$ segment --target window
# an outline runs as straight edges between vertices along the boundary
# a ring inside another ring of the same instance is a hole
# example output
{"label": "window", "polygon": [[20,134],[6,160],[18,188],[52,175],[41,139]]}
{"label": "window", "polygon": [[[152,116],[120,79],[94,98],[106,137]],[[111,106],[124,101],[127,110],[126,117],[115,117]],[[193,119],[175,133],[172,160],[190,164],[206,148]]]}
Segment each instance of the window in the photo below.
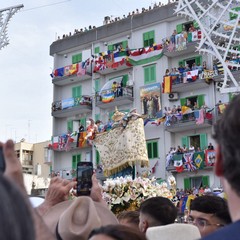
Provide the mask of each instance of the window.
{"label": "window", "polygon": [[80,97],[82,94],[82,86],[76,86],[78,87],[73,87],[72,90],[72,97],[75,98]]}
{"label": "window", "polygon": [[182,65],[182,66],[186,66],[188,63],[188,65],[191,69],[193,63],[197,64],[195,65],[197,66],[202,65],[202,56],[197,56],[192,58],[180,60],[179,62],[179,66]]}
{"label": "window", "polygon": [[79,123],[84,126],[84,129],[86,129],[86,118],[80,118]]}
{"label": "window", "polygon": [[70,119],[67,123],[67,132],[72,133],[73,131],[73,121],[71,120]]}
{"label": "window", "polygon": [[110,51],[114,51],[122,49],[125,50],[126,49],[128,45],[128,41],[124,41],[110,45],[108,45],[108,50]]}
{"label": "window", "polygon": [[182,139],[182,146],[185,145],[188,149],[192,144],[195,148],[196,151],[199,146],[201,150],[205,150],[207,147],[208,146],[207,141],[207,134],[199,134],[199,135],[183,136]]}
{"label": "window", "polygon": [[149,65],[151,66],[144,67],[144,84],[155,83],[156,81],[156,65]]}
{"label": "window", "polygon": [[96,165],[99,165],[100,163],[100,155],[98,151],[96,149]]}
{"label": "window", "polygon": [[147,141],[147,145],[148,157],[149,159],[158,158],[158,141],[149,141],[148,143]]}
{"label": "window", "polygon": [[209,176],[197,176],[199,177],[184,178],[184,190],[191,189],[194,187],[198,189],[202,187],[210,186],[209,185]]}
{"label": "window", "polygon": [[82,53],[78,53],[80,54],[73,55],[72,58],[72,64],[78,63],[82,61]]}
{"label": "window", "polygon": [[100,91],[101,90],[100,87],[100,79],[96,79],[95,81],[95,85],[94,88],[95,86],[94,92],[95,90],[95,93]]}
{"label": "window", "polygon": [[176,26],[176,30],[178,34],[182,33],[183,31],[184,30],[188,32],[191,25],[193,25],[195,29],[199,28],[199,26],[197,22],[195,21],[189,21],[191,22],[187,22],[179,24]]}
{"label": "window", "polygon": [[100,47],[95,47],[94,50],[94,54],[98,54],[100,51]]}
{"label": "window", "polygon": [[77,163],[81,161],[81,154],[77,154],[79,155],[73,155],[72,158],[72,169],[76,169],[77,167]]}
{"label": "window", "polygon": [[193,96],[185,98],[180,99],[181,106],[186,106],[187,102],[187,100],[189,100],[191,105],[194,106],[195,101],[200,109],[203,104],[204,106],[205,100],[205,99],[204,95],[196,95],[198,96]]}
{"label": "window", "polygon": [[154,37],[155,33],[153,29],[152,31],[151,31],[144,33],[143,34],[143,46],[146,47],[153,45],[155,41],[154,38],[155,40],[155,35]]}

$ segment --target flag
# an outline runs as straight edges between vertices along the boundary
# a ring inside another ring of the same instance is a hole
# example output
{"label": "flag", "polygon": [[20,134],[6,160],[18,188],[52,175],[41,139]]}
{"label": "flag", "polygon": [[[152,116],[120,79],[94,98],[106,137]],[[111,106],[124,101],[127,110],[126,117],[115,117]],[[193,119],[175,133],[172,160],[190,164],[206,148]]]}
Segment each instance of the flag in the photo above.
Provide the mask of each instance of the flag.
{"label": "flag", "polygon": [[54,71],[54,76],[59,77],[65,76],[64,75],[64,67],[60,68],[59,68]]}
{"label": "flag", "polygon": [[70,67],[72,66],[68,65],[70,66],[65,66],[64,69],[64,76],[69,76],[70,74],[69,70],[70,72]]}
{"label": "flag", "polygon": [[196,170],[196,166],[194,165],[193,158],[193,153],[185,153],[184,155],[183,153],[184,162],[185,162],[184,164],[187,170],[190,171],[194,171]]}
{"label": "flag", "polygon": [[215,150],[206,150],[205,153],[205,160],[206,166],[214,166],[216,157],[216,153]]}
{"label": "flag", "polygon": [[77,69],[77,75],[78,77],[82,76],[86,74],[86,68],[84,68],[82,67],[82,63],[80,63],[82,62],[78,63],[78,69],[77,67],[78,71]]}
{"label": "flag", "polygon": [[72,75],[77,73],[78,69],[78,64],[73,64],[69,66],[69,75]]}
{"label": "flag", "polygon": [[203,169],[204,167],[204,151],[200,152],[195,152],[193,156],[194,162],[198,170],[199,169]]}
{"label": "flag", "polygon": [[174,157],[173,158],[174,164],[173,164],[176,169],[176,171],[180,173],[181,172],[184,170],[182,158],[184,156],[181,154],[176,154],[172,156]]}
{"label": "flag", "polygon": [[172,87],[172,77],[170,76],[164,76],[164,78],[163,83],[164,81],[163,87],[164,85],[163,93],[171,93]]}
{"label": "flag", "polygon": [[106,94],[105,94],[101,96],[102,98],[102,102],[104,103],[108,103],[114,100],[114,93],[108,93]]}
{"label": "flag", "polygon": [[196,118],[196,124],[199,125],[204,123],[204,109],[200,109],[202,110],[199,110],[199,116],[200,117]]}
{"label": "flag", "polygon": [[194,111],[192,109],[186,106],[182,106],[182,113],[183,115],[186,114],[192,113]]}
{"label": "flag", "polygon": [[188,71],[187,74],[187,81],[190,82],[195,81],[198,77],[198,70],[196,69],[197,70]]}

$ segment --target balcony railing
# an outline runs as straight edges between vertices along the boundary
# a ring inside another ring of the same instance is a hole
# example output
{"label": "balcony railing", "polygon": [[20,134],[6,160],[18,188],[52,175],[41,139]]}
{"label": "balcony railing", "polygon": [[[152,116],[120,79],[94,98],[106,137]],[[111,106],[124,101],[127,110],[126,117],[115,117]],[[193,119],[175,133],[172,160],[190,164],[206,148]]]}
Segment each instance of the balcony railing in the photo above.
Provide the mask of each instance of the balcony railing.
{"label": "balcony railing", "polygon": [[124,87],[121,87],[116,89],[115,91],[111,89],[105,89],[104,91],[98,92],[97,91],[96,98],[96,106],[103,108],[106,108],[117,105],[122,105],[130,103],[132,103],[134,99],[133,92],[133,86],[128,86]]}
{"label": "balcony railing", "polygon": [[87,134],[87,132],[76,132],[75,130],[75,132],[68,134],[66,133],[59,136],[53,136],[52,138],[52,142],[48,147],[54,151],[69,151],[73,150],[86,148],[91,146],[88,142],[86,138]]}
{"label": "balcony railing", "polygon": [[178,34],[169,36],[169,37],[162,39],[164,50],[165,55],[170,56],[168,57],[174,56],[177,54],[182,51],[186,51],[189,47],[192,51],[191,46],[195,49],[196,41],[200,40],[201,36],[201,31],[199,30],[195,30],[197,31],[191,32],[180,33]]}
{"label": "balcony railing", "polygon": [[52,115],[56,117],[64,117],[68,116],[68,112],[75,111],[83,113],[88,112],[90,112],[92,109],[92,99],[91,97],[87,95],[84,95],[80,97],[70,98],[53,102],[52,105]]}
{"label": "balcony railing", "polygon": [[210,169],[214,167],[216,155],[215,150],[209,150],[207,149],[203,151],[195,151],[183,153],[172,153],[174,154],[169,153],[166,159],[166,170],[169,171],[174,172],[195,171],[201,169]]}
{"label": "balcony railing", "polygon": [[213,109],[206,110],[202,109],[198,110],[195,110],[185,114],[171,114],[167,116],[166,115],[166,120],[164,124],[167,131],[172,132],[178,132],[188,130],[194,128],[201,128],[210,127],[212,124],[214,114],[212,113]]}

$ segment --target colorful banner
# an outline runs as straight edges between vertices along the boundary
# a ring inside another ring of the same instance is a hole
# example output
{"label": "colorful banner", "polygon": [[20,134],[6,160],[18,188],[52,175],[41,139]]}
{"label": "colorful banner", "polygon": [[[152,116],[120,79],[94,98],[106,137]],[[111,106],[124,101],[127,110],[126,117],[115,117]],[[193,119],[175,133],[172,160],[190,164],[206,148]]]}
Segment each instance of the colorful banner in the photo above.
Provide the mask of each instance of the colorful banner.
{"label": "colorful banner", "polygon": [[185,166],[188,171],[195,171],[196,169],[196,167],[193,161],[193,153],[185,153],[184,155],[183,153],[184,162]]}
{"label": "colorful banner", "polygon": [[142,113],[143,115],[147,115],[148,118],[157,118],[162,117],[161,108],[161,104],[160,87],[160,83],[156,83],[148,85],[140,88],[140,96],[142,109]]}
{"label": "colorful banner", "polygon": [[172,89],[172,77],[170,76],[164,76],[163,83],[163,93],[171,93]]}
{"label": "colorful banner", "polygon": [[180,173],[181,172],[183,172],[184,168],[182,158],[183,160],[183,154],[174,154],[173,157],[174,164],[173,164],[176,169],[176,171]]}
{"label": "colorful banner", "polygon": [[216,157],[216,151],[214,150],[206,150],[205,153],[205,160],[206,166],[214,166]]}
{"label": "colorful banner", "polygon": [[198,170],[199,169],[203,169],[204,167],[204,159],[205,161],[204,151],[200,152],[195,152],[193,156],[194,162]]}

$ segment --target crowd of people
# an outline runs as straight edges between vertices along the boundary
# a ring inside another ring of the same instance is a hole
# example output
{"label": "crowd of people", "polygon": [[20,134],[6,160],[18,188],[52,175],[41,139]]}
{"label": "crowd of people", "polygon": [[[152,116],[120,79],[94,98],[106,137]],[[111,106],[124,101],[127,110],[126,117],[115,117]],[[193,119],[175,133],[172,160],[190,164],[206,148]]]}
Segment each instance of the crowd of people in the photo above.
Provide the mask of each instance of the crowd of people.
{"label": "crowd of people", "polygon": [[[221,119],[215,124],[214,137],[216,141],[217,160],[215,164],[215,173],[221,180],[227,200],[210,194],[194,197],[189,204],[189,211],[186,217],[186,224],[175,223],[178,213],[178,209],[170,199],[156,196],[143,201],[138,209],[138,213],[121,215],[119,219],[111,212],[102,196],[102,190],[94,173],[92,177],[92,187],[90,196],[81,196],[69,200],[69,195],[76,186],[76,181],[71,181],[57,177],[53,177],[50,183],[49,188],[43,203],[33,209],[31,205],[24,185],[21,165],[15,153],[13,141],[9,140],[5,143],[0,143],[5,160],[6,168],[4,172],[0,174],[1,214],[0,221],[1,235],[2,239],[14,240],[46,239],[61,239],[65,240],[78,239],[88,239],[95,240],[108,239],[112,240],[123,239],[146,239],[151,240],[160,239],[172,239],[170,238],[189,240],[201,238],[205,240],[212,239],[230,239],[235,240],[239,239],[240,213],[239,209],[240,199],[240,161],[239,157],[240,145],[239,139],[240,129],[239,95],[235,97],[226,109]],[[139,215],[139,224],[136,220]],[[129,220],[133,225],[128,224]]]}
{"label": "crowd of people", "polygon": [[[137,9],[131,12],[129,12],[126,16],[125,14],[121,17],[117,17],[111,18],[109,16],[105,22],[105,24],[109,24],[120,21],[124,19],[128,18],[135,15],[150,11],[156,8],[161,7],[167,5],[165,4],[160,2],[158,3],[155,2],[152,6],[150,6],[147,8],[142,7],[142,9],[141,10]],[[89,25],[89,27],[79,28],[81,29],[75,29],[72,34],[72,32],[67,33],[69,34],[63,34],[61,39],[60,35],[59,37],[58,35],[57,40],[66,39],[64,38],[70,37],[74,35],[83,33],[89,31],[90,31],[96,28],[96,26]],[[175,0],[169,0],[167,4],[169,4],[175,2]]]}

